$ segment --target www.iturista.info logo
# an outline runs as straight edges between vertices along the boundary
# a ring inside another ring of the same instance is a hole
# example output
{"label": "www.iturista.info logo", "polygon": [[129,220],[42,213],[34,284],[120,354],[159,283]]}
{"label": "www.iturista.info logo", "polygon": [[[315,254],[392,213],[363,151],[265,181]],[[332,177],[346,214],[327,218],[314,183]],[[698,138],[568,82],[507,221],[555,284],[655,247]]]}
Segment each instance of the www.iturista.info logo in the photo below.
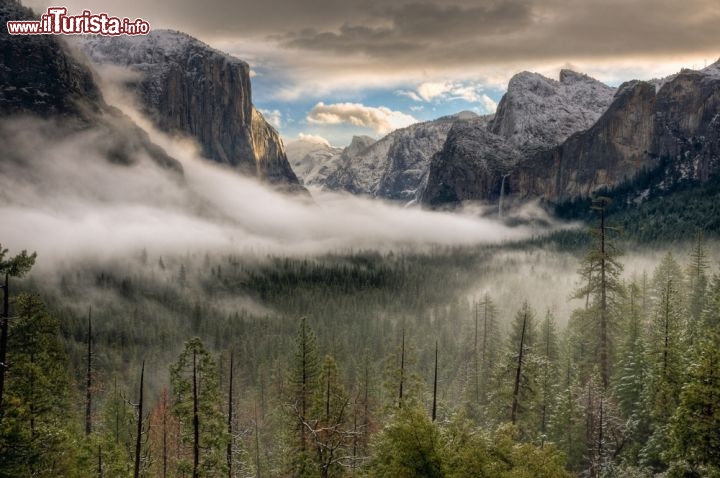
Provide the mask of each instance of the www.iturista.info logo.
{"label": "www.iturista.info logo", "polygon": [[67,15],[67,7],[49,7],[46,13],[42,15],[40,21],[7,21],[8,34],[15,35],[64,34],[64,35],[89,34],[114,36],[121,35],[147,35],[150,30],[150,24],[140,18],[133,20],[111,16],[105,13],[95,14],[85,9],[81,15]]}

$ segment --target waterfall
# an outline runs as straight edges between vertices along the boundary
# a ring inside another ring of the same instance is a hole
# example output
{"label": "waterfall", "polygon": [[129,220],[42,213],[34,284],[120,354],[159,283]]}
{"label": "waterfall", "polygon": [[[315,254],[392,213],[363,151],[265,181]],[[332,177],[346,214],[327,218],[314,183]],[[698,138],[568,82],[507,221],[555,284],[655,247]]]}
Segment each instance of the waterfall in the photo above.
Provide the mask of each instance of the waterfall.
{"label": "waterfall", "polygon": [[505,185],[506,178],[510,175],[506,174],[502,176],[500,195],[498,210],[498,214],[499,218],[502,218],[503,212],[503,204]]}

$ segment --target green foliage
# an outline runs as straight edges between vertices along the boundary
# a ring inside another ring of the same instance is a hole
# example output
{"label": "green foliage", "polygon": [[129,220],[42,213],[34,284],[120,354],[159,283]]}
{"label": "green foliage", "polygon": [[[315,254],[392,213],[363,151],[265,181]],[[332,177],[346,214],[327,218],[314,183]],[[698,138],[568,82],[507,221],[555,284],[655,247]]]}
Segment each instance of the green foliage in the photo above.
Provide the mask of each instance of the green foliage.
{"label": "green foliage", "polygon": [[418,477],[437,478],[445,476],[443,465],[443,447],[440,435],[422,408],[406,406],[398,410],[396,414],[380,433],[372,443],[373,457],[368,471],[369,476],[393,478],[409,478]]}
{"label": "green foliage", "polygon": [[17,317],[11,321],[8,345],[8,366],[4,403],[4,414],[0,423],[0,476],[12,477],[25,476],[51,477],[70,476],[75,452],[78,446],[77,436],[72,425],[71,380],[67,372],[67,359],[60,342],[58,321],[48,313],[43,303],[36,296],[24,294],[17,297],[16,304]]}
{"label": "green foliage", "polygon": [[37,257],[37,253],[28,254],[26,250],[24,250],[12,258],[6,258],[9,251],[0,245],[0,275],[8,274],[11,277],[21,277],[27,273],[33,266]]}
{"label": "green foliage", "polygon": [[672,419],[671,434],[673,441],[672,455],[686,462],[694,469],[714,470],[716,474],[720,474],[720,332],[715,331],[702,341],[696,362],[691,365],[688,372],[688,379],[682,390],[679,404]]}
{"label": "green foliage", "polygon": [[184,450],[177,471],[192,470],[195,418],[194,407],[194,395],[197,399],[197,420],[200,452],[199,457],[199,476],[207,477],[222,476],[226,472],[225,448],[229,439],[220,406],[218,369],[215,361],[198,338],[193,338],[187,342],[177,360],[170,368],[170,376],[173,400],[173,412],[181,425],[181,440]]}

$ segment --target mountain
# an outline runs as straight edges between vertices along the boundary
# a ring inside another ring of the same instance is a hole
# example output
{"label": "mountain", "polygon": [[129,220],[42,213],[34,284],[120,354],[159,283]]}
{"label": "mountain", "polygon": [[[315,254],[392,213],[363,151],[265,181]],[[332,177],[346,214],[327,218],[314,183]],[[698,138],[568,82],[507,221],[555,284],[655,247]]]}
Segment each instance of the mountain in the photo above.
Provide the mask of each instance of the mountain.
{"label": "mountain", "polygon": [[[101,155],[112,162],[126,164],[136,163],[146,157],[162,167],[178,173],[182,172],[181,165],[150,140],[147,134],[117,109],[106,104],[90,67],[83,59],[74,55],[62,37],[50,35],[12,36],[4,32],[0,37],[0,119],[10,120],[29,117],[52,122],[52,133],[58,137],[78,136],[91,129],[101,132],[102,144],[96,145]],[[35,19],[31,11],[15,2],[1,2],[0,7],[0,23],[4,30],[7,21]],[[12,159],[14,151],[4,151],[3,159]],[[11,134],[12,128],[2,128],[0,135]]]}
{"label": "mountain", "polygon": [[329,174],[336,170],[343,150],[342,148],[332,147],[329,143],[301,139],[286,143],[286,153],[291,166],[303,185],[308,186],[312,185],[321,186],[325,181]]}
{"label": "mountain", "polygon": [[488,118],[479,118],[474,120],[456,123],[451,129],[441,150],[433,156],[426,180],[420,194],[422,202],[431,206],[441,206],[447,204],[453,204],[466,200],[484,200],[496,198],[500,192],[502,178],[513,169],[521,157],[521,151],[505,138],[488,130]]}
{"label": "mountain", "polygon": [[615,90],[588,76],[562,69],[559,82],[535,73],[523,72],[516,75],[509,81],[508,90],[501,100],[494,118],[487,121],[475,121],[454,126],[441,150],[432,157],[426,184],[420,194],[421,202],[433,206],[457,203],[468,200],[495,200],[503,187],[503,177],[511,173],[523,157],[551,148],[563,142],[573,133],[586,129],[596,122],[612,101]]}
{"label": "mountain", "polygon": [[554,146],[563,142],[572,134],[590,127],[607,108],[612,101],[615,89],[608,86],[586,75],[568,70],[561,70],[558,82],[536,73],[522,72],[512,77],[508,85],[508,90],[499,103],[495,117],[488,125],[489,131],[506,139],[513,145],[524,150],[542,149]]}
{"label": "mountain", "polygon": [[552,202],[560,202],[579,196],[587,196],[601,188],[606,189],[631,180],[642,171],[655,171],[656,183],[650,186],[662,189],[672,189],[678,183],[694,181],[703,183],[720,170],[720,61],[701,71],[684,70],[660,83],[634,81],[622,85],[612,104],[595,125],[586,131],[578,133],[556,148],[525,160],[511,177],[511,188],[521,196],[541,197]]}
{"label": "mountain", "polygon": [[82,41],[81,48],[97,64],[112,64],[130,68],[139,76],[124,83],[127,89],[132,92],[143,110],[161,130],[172,133],[188,134],[199,142],[204,156],[217,162],[231,166],[245,174],[255,176],[282,189],[293,190],[302,189],[289,163],[280,137],[252,104],[249,65],[243,61],[215,50],[184,33],[158,29],[145,36],[89,37]]}
{"label": "mountain", "polygon": [[413,201],[428,171],[432,155],[441,149],[453,124],[459,121],[465,121],[478,116],[472,113],[465,112],[460,114],[440,118],[436,120],[415,124],[395,131],[377,141],[367,137],[355,137],[339,158],[337,170],[331,173],[325,181],[324,186],[329,189],[347,191],[352,193],[393,200]]}

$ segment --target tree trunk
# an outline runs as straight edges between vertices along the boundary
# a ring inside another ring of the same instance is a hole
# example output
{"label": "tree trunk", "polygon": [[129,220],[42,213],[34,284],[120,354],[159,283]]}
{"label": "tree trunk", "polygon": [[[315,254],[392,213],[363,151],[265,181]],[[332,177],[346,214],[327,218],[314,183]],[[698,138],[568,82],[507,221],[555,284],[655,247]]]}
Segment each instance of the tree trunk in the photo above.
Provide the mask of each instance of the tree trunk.
{"label": "tree trunk", "polygon": [[227,423],[229,438],[227,449],[228,477],[232,477],[232,470],[233,434],[233,428],[232,424],[233,416],[233,386],[234,358],[232,350],[230,354],[229,388],[228,397],[228,421]]}
{"label": "tree trunk", "polygon": [[9,306],[9,276],[6,272],[3,289],[3,311],[2,320],[0,323],[0,421],[2,420],[4,413],[3,401],[4,393],[5,374],[7,366],[6,359],[7,353]]}
{"label": "tree trunk", "polygon": [[405,331],[404,326],[402,331],[401,354],[400,376],[399,393],[399,400],[398,404],[399,408],[402,408],[403,395],[404,375],[404,366],[405,344]]}
{"label": "tree trunk", "polygon": [[87,367],[86,376],[85,425],[85,433],[88,437],[92,432],[92,420],[91,416],[92,406],[92,389],[91,391],[92,383],[92,324],[91,307],[88,312],[88,322],[87,345]]}
{"label": "tree trunk", "polygon": [[436,419],[437,399],[438,368],[438,344],[436,340],[435,349],[435,355],[434,378],[433,392],[432,415],[432,419],[433,423]]}
{"label": "tree trunk", "polygon": [[603,389],[607,389],[610,375],[609,356],[608,319],[607,288],[606,266],[606,238],[605,215],[605,209],[603,205],[600,210],[601,217],[600,226],[600,256],[601,288],[600,321],[600,360]]}
{"label": "tree trunk", "polygon": [[135,446],[134,478],[139,478],[140,474],[140,469],[142,437],[143,411],[143,396],[144,374],[145,361],[143,360],[142,364],[139,389],[138,413],[137,424],[137,432]]}
{"label": "tree trunk", "polygon": [[198,398],[197,375],[197,370],[196,361],[197,353],[194,349],[193,354],[193,369],[192,373],[193,385],[193,478],[199,478],[199,466],[200,444],[199,421]]}
{"label": "tree trunk", "polygon": [[513,399],[511,411],[511,422],[515,425],[517,418],[517,413],[519,405],[519,397],[522,368],[524,349],[524,343],[528,314],[524,312],[523,323],[520,340],[519,352],[514,385]]}

